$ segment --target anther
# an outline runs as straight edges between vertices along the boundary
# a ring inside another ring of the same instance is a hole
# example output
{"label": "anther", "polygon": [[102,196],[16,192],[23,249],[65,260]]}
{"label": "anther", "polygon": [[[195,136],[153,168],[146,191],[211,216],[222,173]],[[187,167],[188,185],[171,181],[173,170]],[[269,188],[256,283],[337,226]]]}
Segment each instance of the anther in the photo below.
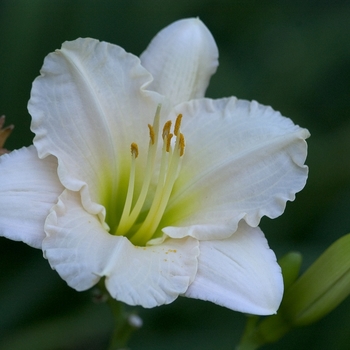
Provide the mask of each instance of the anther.
{"label": "anther", "polygon": [[179,146],[180,157],[183,156],[185,148],[185,139],[183,134],[181,132],[178,137],[179,137],[179,141],[178,148]]}
{"label": "anther", "polygon": [[138,156],[138,145],[136,143],[132,143],[131,146],[131,152],[132,156],[136,159]]}
{"label": "anther", "polygon": [[174,132],[175,136],[179,136],[178,135],[180,129],[182,118],[182,114],[179,114],[177,117],[174,128]]}
{"label": "anther", "polygon": [[168,136],[170,133],[171,124],[172,124],[170,120],[166,122],[163,128],[163,131],[162,136],[163,140],[166,140]]}
{"label": "anther", "polygon": [[155,133],[154,129],[152,125],[148,124],[149,132],[149,134],[152,146],[155,142]]}
{"label": "anther", "polygon": [[171,142],[171,138],[172,140],[173,134],[171,133],[167,135],[166,144],[166,152],[169,152],[170,150]]}

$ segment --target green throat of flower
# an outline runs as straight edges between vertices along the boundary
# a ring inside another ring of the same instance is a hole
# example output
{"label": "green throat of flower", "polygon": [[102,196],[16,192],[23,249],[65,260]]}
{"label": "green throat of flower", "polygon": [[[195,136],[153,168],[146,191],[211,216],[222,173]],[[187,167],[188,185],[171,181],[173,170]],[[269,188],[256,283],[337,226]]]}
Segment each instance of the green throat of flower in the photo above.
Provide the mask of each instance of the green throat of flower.
{"label": "green throat of flower", "polygon": [[[152,238],[157,229],[165,211],[175,182],[179,173],[185,148],[185,140],[183,135],[180,131],[182,115],[179,113],[174,126],[173,133],[171,133],[172,121],[167,121],[163,127],[162,138],[163,142],[160,161],[160,168],[157,183],[152,202],[145,217],[141,223],[136,224],[144,207],[145,201],[149,192],[152,178],[154,173],[158,143],[160,112],[161,107],[159,104],[154,120],[153,125],[148,124],[150,138],[145,172],[142,187],[135,202],[134,195],[136,168],[136,164],[139,152],[137,143],[131,143],[131,165],[127,193],[125,203],[119,223],[117,228],[115,234],[127,236],[134,245],[143,246]],[[175,143],[173,140],[175,136]]]}

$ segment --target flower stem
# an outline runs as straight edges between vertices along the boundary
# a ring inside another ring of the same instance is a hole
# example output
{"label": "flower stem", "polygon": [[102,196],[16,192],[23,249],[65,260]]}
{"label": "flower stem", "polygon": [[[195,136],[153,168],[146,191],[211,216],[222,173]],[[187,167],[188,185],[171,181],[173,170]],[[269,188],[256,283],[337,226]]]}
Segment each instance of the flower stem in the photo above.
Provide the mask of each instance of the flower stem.
{"label": "flower stem", "polygon": [[239,344],[236,348],[236,350],[253,350],[257,349],[265,344],[272,343],[276,342],[292,329],[292,325],[285,319],[282,310],[277,314],[266,317],[261,320],[259,316],[248,316],[246,326],[243,335]]}
{"label": "flower stem", "polygon": [[114,299],[110,296],[104,285],[104,281],[100,281],[99,285],[98,285],[101,291],[106,297],[105,302],[106,300],[111,309],[113,315],[114,321],[114,327],[112,335],[110,342],[108,346],[108,350],[118,350],[127,349],[127,343],[134,332],[142,326],[142,322],[141,318],[134,313],[130,312],[125,309],[125,305],[121,302]]}
{"label": "flower stem", "polygon": [[128,316],[124,309],[124,305],[120,302],[115,300],[110,297],[108,300],[108,304],[110,305],[114,318],[114,330],[109,345],[108,350],[112,350],[125,349],[128,341],[131,335],[136,328],[131,325],[129,321]]}
{"label": "flower stem", "polygon": [[261,319],[257,316],[247,316],[246,326],[240,342],[238,346],[237,346],[235,350],[254,350],[259,348],[262,344],[258,337],[256,332],[257,322]]}

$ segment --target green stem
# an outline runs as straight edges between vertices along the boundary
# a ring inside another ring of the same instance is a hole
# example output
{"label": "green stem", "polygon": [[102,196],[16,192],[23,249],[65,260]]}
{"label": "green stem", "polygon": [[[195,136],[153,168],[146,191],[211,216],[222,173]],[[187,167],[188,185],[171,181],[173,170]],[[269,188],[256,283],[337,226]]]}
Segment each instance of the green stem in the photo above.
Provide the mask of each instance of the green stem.
{"label": "green stem", "polygon": [[108,350],[112,350],[123,349],[125,348],[130,337],[132,333],[135,329],[131,326],[129,321],[128,316],[125,312],[123,304],[109,297],[108,302],[111,308],[114,319],[114,328],[108,349]]}
{"label": "green stem", "polygon": [[258,320],[259,322],[259,317],[257,316],[247,316],[246,326],[243,334],[239,344],[236,348],[236,350],[253,350],[257,349],[262,345],[261,340],[260,340],[256,331],[257,325]]}
{"label": "green stem", "polygon": [[122,350],[127,348],[127,343],[131,336],[137,329],[141,327],[142,323],[141,319],[136,315],[125,310],[125,305],[121,302],[114,299],[110,296],[104,285],[104,281],[100,281],[99,287],[104,295],[106,295],[107,301],[111,309],[113,315],[114,321],[114,327],[111,339],[107,350]]}
{"label": "green stem", "polygon": [[267,317],[261,320],[258,316],[248,316],[246,326],[243,335],[239,344],[236,348],[236,350],[255,350],[265,344],[269,343],[273,343],[277,341],[290,331],[292,325],[284,318],[281,312],[280,313]]}

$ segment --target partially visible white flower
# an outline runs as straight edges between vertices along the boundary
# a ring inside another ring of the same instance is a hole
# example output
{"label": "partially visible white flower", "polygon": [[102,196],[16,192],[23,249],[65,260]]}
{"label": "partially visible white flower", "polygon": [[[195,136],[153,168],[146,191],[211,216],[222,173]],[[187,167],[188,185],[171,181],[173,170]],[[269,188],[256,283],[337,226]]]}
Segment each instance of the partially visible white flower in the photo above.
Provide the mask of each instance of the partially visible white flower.
{"label": "partially visible white flower", "polygon": [[61,49],[47,56],[39,77],[34,81],[29,107],[33,119],[34,147],[17,151],[0,158],[0,234],[42,249],[51,265],[70,286],[78,290],[90,288],[105,276],[106,287],[113,297],[129,304],[147,307],[170,303],[180,295],[211,301],[238,311],[256,314],[268,314],[276,312],[282,297],[283,285],[280,269],[258,225],[262,216],[275,218],[283,212],[287,201],[295,199],[295,194],[305,186],[308,168],[304,165],[307,151],[305,140],[310,134],[270,108],[257,103],[229,98],[214,100],[203,98],[211,76],[216,71],[218,54],[216,44],[208,30],[199,19],[187,19],[173,23],[159,33],[139,59],[117,46],[91,39],[81,39],[64,43]]}

